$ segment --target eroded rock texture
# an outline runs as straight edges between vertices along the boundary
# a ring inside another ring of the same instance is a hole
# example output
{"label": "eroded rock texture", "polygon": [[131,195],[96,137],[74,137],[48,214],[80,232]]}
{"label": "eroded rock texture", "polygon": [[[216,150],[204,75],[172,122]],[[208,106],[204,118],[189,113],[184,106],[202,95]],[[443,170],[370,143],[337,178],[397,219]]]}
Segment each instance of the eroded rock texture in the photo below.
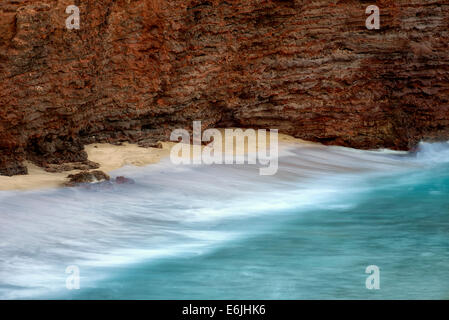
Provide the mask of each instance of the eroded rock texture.
{"label": "eroded rock texture", "polygon": [[[70,161],[79,162],[87,159],[82,145],[91,142],[137,141],[144,145],[167,138],[172,128],[191,127],[191,120],[202,120],[205,127],[229,126],[275,128],[304,139],[359,148],[386,147],[405,150],[421,139],[449,139],[449,0],[395,0],[373,1],[337,0],[195,0],[1,0],[0,5],[0,173],[8,175],[26,173],[21,161],[28,159],[44,166]],[[376,3],[381,9],[381,31],[365,29],[365,7]],[[81,8],[81,30],[66,30],[66,7],[73,3]]]}

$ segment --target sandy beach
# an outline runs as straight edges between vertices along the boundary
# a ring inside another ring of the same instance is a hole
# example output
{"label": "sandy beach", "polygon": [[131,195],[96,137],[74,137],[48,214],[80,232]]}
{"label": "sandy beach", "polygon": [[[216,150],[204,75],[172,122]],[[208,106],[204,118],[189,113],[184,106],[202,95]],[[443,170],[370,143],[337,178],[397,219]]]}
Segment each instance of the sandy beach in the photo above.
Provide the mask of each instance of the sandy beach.
{"label": "sandy beach", "polygon": [[[170,156],[170,150],[177,143],[171,142],[162,142],[162,148],[146,148],[140,147],[136,144],[125,143],[122,145],[116,145],[100,143],[90,144],[85,147],[89,160],[96,162],[100,164],[99,170],[109,173],[126,165],[130,165],[140,167],[157,163],[162,159]],[[67,180],[67,175],[81,172],[81,170],[66,171],[59,173],[51,173],[29,162],[24,162],[28,168],[28,175],[21,175],[10,177],[0,176],[0,191],[15,190],[32,190],[44,188],[54,188],[61,187]],[[287,135],[279,134],[278,140],[280,145],[299,144],[315,144]],[[267,136],[267,146],[269,141]]]}

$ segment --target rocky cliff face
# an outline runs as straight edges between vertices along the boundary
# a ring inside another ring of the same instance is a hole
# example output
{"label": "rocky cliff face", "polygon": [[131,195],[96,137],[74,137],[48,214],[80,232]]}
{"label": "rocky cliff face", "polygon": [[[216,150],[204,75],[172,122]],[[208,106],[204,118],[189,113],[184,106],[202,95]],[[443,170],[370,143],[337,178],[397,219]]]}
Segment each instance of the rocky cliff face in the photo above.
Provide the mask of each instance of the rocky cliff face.
{"label": "rocky cliff face", "polygon": [[[304,139],[359,148],[379,148],[407,149],[421,139],[449,139],[449,0],[395,0],[373,1],[337,0],[101,0],[0,0],[0,173],[8,175],[27,173],[21,162],[27,159],[44,166],[70,161],[83,161],[87,158],[82,145],[91,142],[134,141],[146,146],[160,139],[166,139],[173,128],[190,127],[193,120],[202,120],[205,127],[231,126],[273,128]],[[381,30],[367,30],[365,8],[375,3],[381,8]],[[65,8],[73,4],[79,6],[81,13],[81,30],[67,30]]]}

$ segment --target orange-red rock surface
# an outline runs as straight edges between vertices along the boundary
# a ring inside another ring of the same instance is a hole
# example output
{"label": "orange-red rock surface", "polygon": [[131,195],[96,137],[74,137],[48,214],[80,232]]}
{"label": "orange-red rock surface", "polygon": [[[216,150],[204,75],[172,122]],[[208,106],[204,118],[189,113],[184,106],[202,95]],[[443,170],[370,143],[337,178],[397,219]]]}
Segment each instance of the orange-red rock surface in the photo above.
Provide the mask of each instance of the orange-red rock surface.
{"label": "orange-red rock surface", "polygon": [[[26,173],[21,161],[28,159],[42,165],[85,160],[83,145],[90,142],[137,141],[144,145],[166,138],[173,128],[190,127],[193,120],[202,120],[205,126],[229,126],[275,128],[304,139],[359,148],[379,148],[408,149],[421,139],[449,139],[449,0],[395,0],[373,1],[337,0],[230,0],[222,1],[160,0],[0,0],[0,174],[8,175]],[[365,7],[375,3],[381,8],[381,30],[366,30]],[[81,9],[81,30],[67,30],[65,8],[73,3]]]}

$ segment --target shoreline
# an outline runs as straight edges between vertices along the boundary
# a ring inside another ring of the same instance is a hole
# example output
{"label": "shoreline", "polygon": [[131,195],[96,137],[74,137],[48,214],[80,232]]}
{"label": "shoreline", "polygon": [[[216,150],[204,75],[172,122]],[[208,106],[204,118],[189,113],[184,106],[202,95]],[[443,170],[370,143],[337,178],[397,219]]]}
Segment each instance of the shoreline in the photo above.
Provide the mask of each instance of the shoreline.
{"label": "shoreline", "polygon": [[[163,148],[152,148],[140,147],[136,144],[124,143],[118,146],[106,143],[96,143],[84,146],[89,160],[101,164],[98,169],[108,174],[113,171],[128,165],[140,167],[158,163],[163,159],[169,157],[171,148],[178,143],[172,142],[161,142]],[[67,182],[67,175],[74,174],[84,171],[80,170],[65,171],[58,173],[50,173],[30,162],[24,162],[28,169],[28,174],[9,177],[5,176],[0,176],[0,191],[24,191],[63,187],[64,182]],[[278,138],[279,144],[295,145],[321,145],[316,143],[307,141],[283,134],[279,134]]]}

